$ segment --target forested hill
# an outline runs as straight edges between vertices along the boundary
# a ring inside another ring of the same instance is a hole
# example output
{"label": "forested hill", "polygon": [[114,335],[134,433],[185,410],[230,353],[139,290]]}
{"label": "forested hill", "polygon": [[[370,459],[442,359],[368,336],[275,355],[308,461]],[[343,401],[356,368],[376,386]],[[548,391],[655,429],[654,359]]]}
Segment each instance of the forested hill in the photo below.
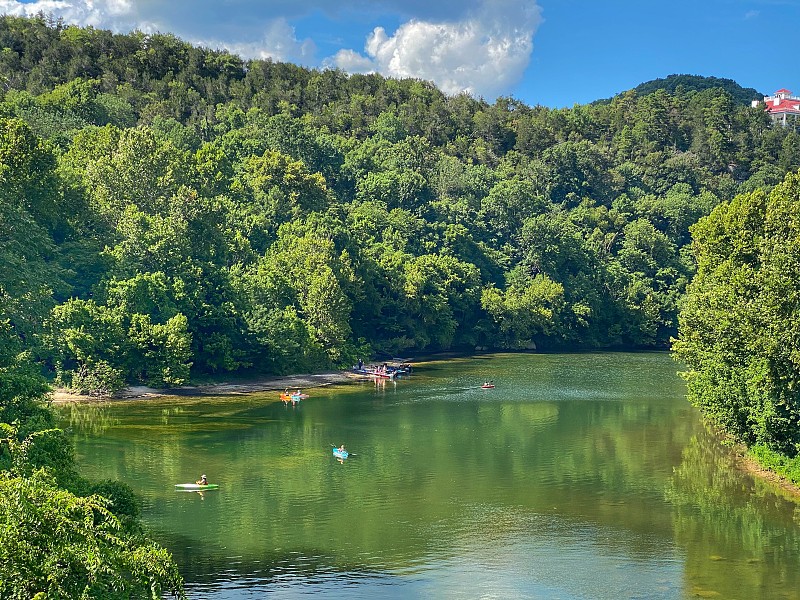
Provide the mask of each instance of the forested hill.
{"label": "forested hill", "polygon": [[750,105],[752,100],[763,100],[764,95],[753,88],[745,88],[731,79],[690,75],[671,75],[665,78],[652,80],[639,85],[633,90],[640,96],[652,93],[658,90],[663,90],[669,93],[673,94],[682,89],[685,94],[692,91],[699,92],[709,89],[718,88],[727,91],[737,104]]}
{"label": "forested hill", "polygon": [[112,390],[127,381],[174,385],[195,374],[250,370],[261,373],[301,372],[350,363],[374,353],[395,354],[452,349],[665,347],[676,331],[676,306],[696,268],[688,248],[690,224],[739,192],[770,188],[800,166],[800,135],[772,125],[763,111],[741,104],[724,89],[628,92],[605,104],[561,109],[534,108],[504,97],[491,104],[465,95],[448,97],[426,82],[312,70],[193,47],[169,35],[117,34],[34,19],[0,18],[0,311],[1,350],[28,351],[61,383],[88,390]]}

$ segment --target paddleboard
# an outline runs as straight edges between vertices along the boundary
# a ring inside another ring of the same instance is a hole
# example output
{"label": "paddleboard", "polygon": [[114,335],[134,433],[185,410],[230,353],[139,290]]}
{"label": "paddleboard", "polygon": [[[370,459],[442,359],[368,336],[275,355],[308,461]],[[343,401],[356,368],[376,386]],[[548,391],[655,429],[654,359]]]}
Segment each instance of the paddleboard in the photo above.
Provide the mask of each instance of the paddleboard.
{"label": "paddleboard", "polygon": [[220,488],[218,484],[210,484],[204,485],[193,483],[185,483],[181,484],[175,484],[175,487],[180,490],[185,490],[198,491],[216,489]]}

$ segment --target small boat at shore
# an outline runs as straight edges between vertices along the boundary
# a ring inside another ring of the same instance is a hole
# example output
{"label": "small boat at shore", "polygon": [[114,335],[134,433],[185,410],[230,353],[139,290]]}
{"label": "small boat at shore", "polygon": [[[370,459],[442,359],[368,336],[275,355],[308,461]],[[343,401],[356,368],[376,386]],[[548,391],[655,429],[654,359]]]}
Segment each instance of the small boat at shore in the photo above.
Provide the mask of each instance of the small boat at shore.
{"label": "small boat at shore", "polygon": [[405,362],[391,361],[393,362],[385,362],[380,365],[365,365],[360,363],[352,368],[353,373],[381,379],[388,379],[392,380],[399,376],[410,375],[412,371],[412,364]]}
{"label": "small boat at shore", "polygon": [[281,400],[286,403],[291,402],[295,403],[300,401],[300,400],[308,398],[308,394],[299,393],[285,393],[285,392],[280,395]]}
{"label": "small boat at shore", "polygon": [[384,371],[379,368],[360,368],[354,367],[352,372],[358,375],[363,375],[369,377],[384,379],[394,379],[399,373],[392,371]]}

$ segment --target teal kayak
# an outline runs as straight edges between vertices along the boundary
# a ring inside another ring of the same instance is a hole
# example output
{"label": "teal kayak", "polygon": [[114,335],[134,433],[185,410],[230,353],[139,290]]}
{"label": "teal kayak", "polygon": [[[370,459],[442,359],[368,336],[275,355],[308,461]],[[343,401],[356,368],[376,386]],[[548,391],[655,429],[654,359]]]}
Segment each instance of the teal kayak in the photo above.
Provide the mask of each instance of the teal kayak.
{"label": "teal kayak", "polygon": [[341,450],[338,448],[334,447],[333,450],[333,455],[338,458],[341,459],[345,459],[349,456],[349,452],[345,450]]}
{"label": "teal kayak", "polygon": [[185,483],[181,484],[175,484],[175,487],[180,490],[186,490],[197,491],[217,489],[219,488],[219,484],[208,484],[204,485],[195,483]]}

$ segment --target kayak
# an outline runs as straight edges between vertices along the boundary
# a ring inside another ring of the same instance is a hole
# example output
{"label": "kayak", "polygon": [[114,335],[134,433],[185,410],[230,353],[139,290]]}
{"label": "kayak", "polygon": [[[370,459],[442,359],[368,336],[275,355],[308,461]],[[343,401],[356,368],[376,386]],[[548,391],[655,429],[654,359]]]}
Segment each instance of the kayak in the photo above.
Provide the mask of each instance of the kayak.
{"label": "kayak", "polygon": [[218,489],[220,485],[216,484],[208,484],[204,485],[195,483],[185,483],[181,484],[175,484],[175,487],[180,490],[193,490],[191,491],[200,490],[205,490]]}
{"label": "kayak", "polygon": [[291,401],[293,402],[297,402],[301,400],[310,397],[306,394],[288,394],[282,393],[279,398],[285,402]]}
{"label": "kayak", "polygon": [[484,389],[492,389],[496,386],[493,384],[485,384],[481,386],[483,390]]}
{"label": "kayak", "polygon": [[337,458],[341,459],[345,459],[349,457],[349,452],[345,450],[341,450],[338,448],[333,448],[333,455]]}

